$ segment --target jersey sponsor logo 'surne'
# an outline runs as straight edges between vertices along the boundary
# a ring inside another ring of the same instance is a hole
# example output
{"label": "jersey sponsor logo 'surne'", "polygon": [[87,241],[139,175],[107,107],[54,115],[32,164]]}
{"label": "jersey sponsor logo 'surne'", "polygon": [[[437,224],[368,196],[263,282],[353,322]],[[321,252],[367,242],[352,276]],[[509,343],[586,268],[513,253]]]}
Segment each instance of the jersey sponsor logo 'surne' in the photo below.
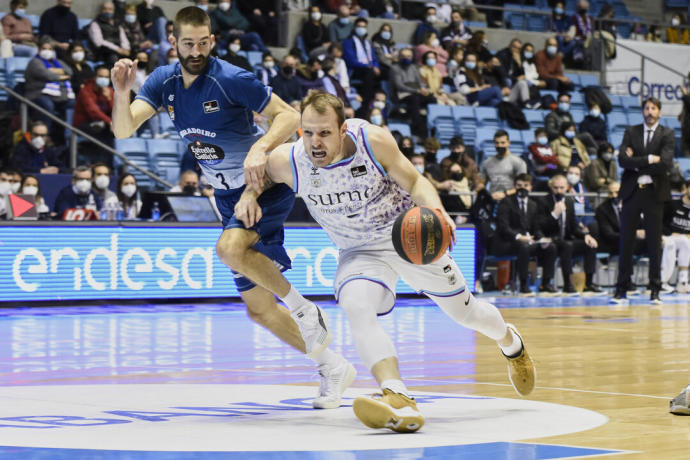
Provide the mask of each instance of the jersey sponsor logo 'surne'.
{"label": "jersey sponsor logo 'surne'", "polygon": [[331,206],[351,202],[360,202],[364,199],[368,199],[371,189],[370,187],[366,187],[362,194],[359,190],[355,190],[340,192],[335,192],[324,194],[308,194],[307,197],[312,204],[316,206]]}
{"label": "jersey sponsor logo 'surne'", "polygon": [[220,163],[225,157],[224,151],[219,146],[202,142],[198,140],[188,144],[188,150],[195,159],[201,163],[214,165]]}

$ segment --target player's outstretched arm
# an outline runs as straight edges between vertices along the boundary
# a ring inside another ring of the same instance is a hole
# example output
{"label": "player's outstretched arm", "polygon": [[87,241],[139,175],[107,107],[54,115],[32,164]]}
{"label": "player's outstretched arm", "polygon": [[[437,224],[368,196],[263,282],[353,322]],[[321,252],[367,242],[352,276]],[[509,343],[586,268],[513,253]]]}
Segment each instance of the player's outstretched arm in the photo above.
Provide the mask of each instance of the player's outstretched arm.
{"label": "player's outstretched arm", "polygon": [[111,79],[114,89],[114,98],[112,122],[112,129],[116,138],[128,138],[148,119],[154,115],[156,111],[152,106],[145,102],[140,100],[136,100],[130,104],[130,92],[133,87],[136,74],[137,62],[129,59],[121,59],[115,63],[111,71]]}
{"label": "player's outstretched arm", "polygon": [[455,223],[445,210],[434,186],[422,175],[417,171],[409,160],[400,151],[392,135],[384,129],[376,126],[368,125],[366,130],[372,152],[376,158],[393,180],[409,193],[414,202],[418,205],[439,209],[452,229],[451,235],[455,244]]}
{"label": "player's outstretched arm", "polygon": [[269,129],[251,148],[244,162],[245,178],[245,183],[250,187],[258,191],[262,184],[263,179],[267,153],[284,143],[298,129],[300,120],[300,114],[276,95],[272,93],[270,101],[261,113],[271,121],[271,125]]}
{"label": "player's outstretched arm", "polygon": [[264,179],[260,187],[259,191],[247,186],[234,208],[236,218],[244,223],[246,228],[250,228],[262,218],[262,212],[257,200],[261,193],[277,183],[283,183],[292,187],[293,182],[292,171],[290,163],[290,152],[293,144],[282,144],[271,152],[268,158],[264,174]]}

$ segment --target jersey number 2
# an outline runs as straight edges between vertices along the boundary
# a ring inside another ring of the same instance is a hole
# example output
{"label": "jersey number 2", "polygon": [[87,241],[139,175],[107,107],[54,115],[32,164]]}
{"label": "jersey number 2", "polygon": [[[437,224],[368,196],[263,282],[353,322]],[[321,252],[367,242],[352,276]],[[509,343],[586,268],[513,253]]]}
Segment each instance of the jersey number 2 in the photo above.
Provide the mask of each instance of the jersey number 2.
{"label": "jersey number 2", "polygon": [[229,190],[230,188],[228,184],[226,182],[224,177],[222,173],[217,173],[216,176],[216,178],[218,178],[223,186],[224,186],[226,190]]}

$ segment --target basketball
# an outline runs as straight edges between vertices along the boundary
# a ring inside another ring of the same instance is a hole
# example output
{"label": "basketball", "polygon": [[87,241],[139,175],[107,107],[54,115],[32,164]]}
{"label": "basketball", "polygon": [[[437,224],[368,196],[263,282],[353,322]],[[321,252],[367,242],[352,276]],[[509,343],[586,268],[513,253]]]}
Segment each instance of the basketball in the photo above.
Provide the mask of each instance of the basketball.
{"label": "basketball", "polygon": [[422,206],[411,208],[399,216],[394,223],[392,231],[393,244],[398,254],[405,260],[414,264],[421,265],[428,264],[436,261],[444,254],[451,243],[451,228],[445,220],[440,210]]}

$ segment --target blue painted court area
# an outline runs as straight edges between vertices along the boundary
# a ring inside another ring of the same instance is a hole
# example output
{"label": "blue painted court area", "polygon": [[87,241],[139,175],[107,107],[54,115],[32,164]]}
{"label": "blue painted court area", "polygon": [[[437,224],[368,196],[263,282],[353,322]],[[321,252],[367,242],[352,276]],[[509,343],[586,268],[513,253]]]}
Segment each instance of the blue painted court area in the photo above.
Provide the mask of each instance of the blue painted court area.
{"label": "blue painted court area", "polygon": [[91,460],[95,458],[106,460],[124,459],[145,460],[218,460],[222,459],[235,460],[326,460],[337,459],[360,460],[378,460],[383,458],[401,460],[428,459],[483,460],[540,460],[573,458],[587,456],[614,454],[620,451],[540,444],[504,442],[468,445],[433,447],[414,449],[397,449],[354,451],[337,451],[315,452],[310,451],[292,452],[162,452],[116,451],[65,449],[0,447],[0,459],[58,459]]}

